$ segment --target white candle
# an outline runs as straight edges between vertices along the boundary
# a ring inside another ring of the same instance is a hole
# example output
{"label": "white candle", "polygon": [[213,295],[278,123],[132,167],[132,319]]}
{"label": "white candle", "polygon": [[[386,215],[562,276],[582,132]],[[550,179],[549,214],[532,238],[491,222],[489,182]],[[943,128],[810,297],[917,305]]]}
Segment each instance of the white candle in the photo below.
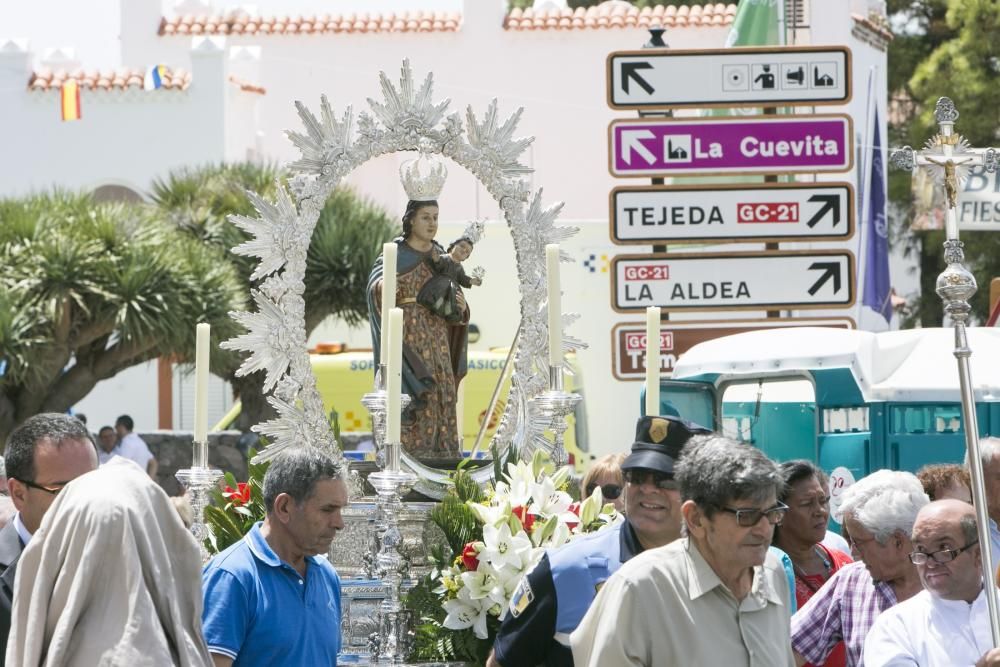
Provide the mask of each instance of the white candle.
{"label": "white candle", "polygon": [[547,244],[546,249],[546,263],[548,306],[549,354],[549,366],[561,366],[563,362],[561,321],[561,300],[559,271],[560,253],[558,244]]}
{"label": "white candle", "polygon": [[[394,308],[389,312],[388,325],[388,350],[386,392],[387,390],[386,429],[386,443],[399,443],[401,431],[401,403],[400,399],[401,389],[402,352],[403,332],[403,310],[398,308]],[[398,456],[392,457],[387,449],[386,458],[391,470],[398,471]]]}
{"label": "white candle", "polygon": [[196,327],[195,384],[194,431],[195,454],[194,459],[194,465],[203,467],[207,466],[207,416],[209,356],[210,325],[206,323],[199,323]]}
{"label": "white candle", "polygon": [[397,245],[393,242],[383,244],[383,264],[381,306],[381,339],[379,360],[380,364],[387,364],[388,356],[387,351],[389,347],[387,322],[390,311],[395,308],[397,272]]}
{"label": "white candle", "polygon": [[948,240],[957,240],[959,237],[959,233],[956,213],[954,208],[947,207],[946,212],[946,235]]}
{"label": "white candle", "polygon": [[646,376],[645,413],[648,416],[658,416],[660,411],[660,337],[661,307],[647,307],[646,348],[645,362]]}

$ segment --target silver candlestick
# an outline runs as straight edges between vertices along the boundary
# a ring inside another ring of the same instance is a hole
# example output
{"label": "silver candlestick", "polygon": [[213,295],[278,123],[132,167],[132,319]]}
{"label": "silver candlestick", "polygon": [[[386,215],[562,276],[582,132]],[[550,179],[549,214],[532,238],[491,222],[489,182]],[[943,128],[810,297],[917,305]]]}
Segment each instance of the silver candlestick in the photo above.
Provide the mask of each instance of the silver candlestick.
{"label": "silver candlestick", "polygon": [[[376,450],[376,463],[380,469],[385,468],[385,454],[383,445],[386,434],[386,417],[387,395],[385,384],[386,364],[380,364],[375,377],[375,384],[372,392],[363,395],[361,401],[371,415],[373,443]],[[400,394],[400,411],[405,411],[411,401],[408,394]]]}
{"label": "silver candlestick", "polygon": [[[209,535],[209,528],[204,522],[204,511],[210,502],[211,491],[216,488],[223,475],[222,471],[202,465],[194,465],[190,468],[180,470],[174,475],[187,490],[192,512],[192,523],[190,529],[198,544],[203,563],[207,562],[210,556],[204,544]],[[199,449],[196,442],[195,451]]]}
{"label": "silver candlestick", "polygon": [[580,395],[573,393],[566,392],[564,388],[563,365],[549,365],[549,389],[535,397],[533,401],[538,405],[541,412],[549,418],[549,428],[553,434],[553,443],[550,455],[553,463],[558,467],[566,466],[568,459],[564,445],[564,434],[568,426],[566,417],[571,414],[581,399]]}
{"label": "silver candlestick", "polygon": [[379,552],[376,560],[378,578],[386,585],[387,593],[380,606],[380,622],[375,654],[378,664],[398,664],[405,661],[411,650],[409,614],[402,606],[402,583],[409,578],[409,559],[401,553],[402,539],[398,523],[403,498],[417,481],[416,475],[399,469],[399,455],[400,443],[386,443],[387,468],[369,476],[369,481],[378,493],[379,531]]}

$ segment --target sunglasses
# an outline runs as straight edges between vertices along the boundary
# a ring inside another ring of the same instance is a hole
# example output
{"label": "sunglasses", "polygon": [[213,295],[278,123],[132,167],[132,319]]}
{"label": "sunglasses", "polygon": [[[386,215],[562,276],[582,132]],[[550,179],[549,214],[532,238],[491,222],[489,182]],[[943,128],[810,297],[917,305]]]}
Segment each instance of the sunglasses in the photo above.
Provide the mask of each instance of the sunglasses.
{"label": "sunglasses", "polygon": [[648,481],[653,484],[656,488],[663,490],[676,490],[680,487],[672,475],[660,472],[640,469],[631,469],[624,471],[624,477],[627,483],[635,486],[639,486],[644,484]]}
{"label": "sunglasses", "polygon": [[30,488],[40,490],[52,495],[56,495],[65,487],[68,482],[57,483],[53,485],[45,486],[30,481],[13,478]]}
{"label": "sunglasses", "polygon": [[604,499],[609,500],[616,500],[621,494],[623,489],[620,485],[614,484],[607,484],[599,485],[592,483],[587,485],[586,489],[586,497],[590,497],[596,488],[600,487]]}
{"label": "sunglasses", "polygon": [[779,525],[782,521],[789,507],[783,503],[779,503],[773,507],[762,510],[754,508],[731,508],[722,506],[718,506],[719,510],[729,513],[734,514],[738,525],[742,527],[752,527],[757,525],[761,518],[766,517],[768,522],[772,525]]}

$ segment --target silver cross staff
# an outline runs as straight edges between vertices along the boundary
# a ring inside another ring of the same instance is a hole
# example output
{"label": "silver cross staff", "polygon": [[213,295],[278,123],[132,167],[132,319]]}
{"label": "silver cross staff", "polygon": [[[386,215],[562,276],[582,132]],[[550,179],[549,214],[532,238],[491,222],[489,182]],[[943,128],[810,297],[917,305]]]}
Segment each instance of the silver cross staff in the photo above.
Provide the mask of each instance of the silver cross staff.
{"label": "silver cross staff", "polygon": [[[917,166],[927,169],[937,183],[943,184],[947,198],[946,227],[947,238],[944,244],[944,255],[947,266],[936,281],[936,290],[953,322],[955,334],[955,356],[958,363],[963,421],[980,545],[984,589],[995,592],[993,555],[991,551],[990,527],[979,442],[978,427],[969,360],[971,354],[965,328],[971,311],[969,301],[978,289],[975,278],[964,266],[963,244],[958,240],[958,227],[955,207],[958,191],[972,165],[981,165],[989,172],[994,172],[998,165],[998,154],[995,148],[973,149],[961,135],[954,133],[954,123],[960,116],[951,99],[942,96],[936,104],[935,116],[940,132],[926,143],[924,150],[915,151],[908,146],[892,152],[890,163],[894,166],[912,171]],[[986,594],[994,648],[1000,646],[1000,611],[995,594]]]}

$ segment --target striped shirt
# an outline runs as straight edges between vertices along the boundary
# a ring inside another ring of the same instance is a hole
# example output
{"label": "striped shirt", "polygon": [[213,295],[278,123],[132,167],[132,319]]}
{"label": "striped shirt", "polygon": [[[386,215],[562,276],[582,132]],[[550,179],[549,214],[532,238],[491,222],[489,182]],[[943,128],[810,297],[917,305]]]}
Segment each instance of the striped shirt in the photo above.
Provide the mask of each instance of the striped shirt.
{"label": "striped shirt", "polygon": [[880,613],[895,605],[897,601],[894,591],[888,583],[873,581],[864,563],[859,561],[845,566],[836,572],[809,600],[792,618],[791,627],[792,646],[796,652],[813,664],[822,664],[839,641],[843,641],[846,648],[846,667],[863,667],[862,655],[866,636]]}

